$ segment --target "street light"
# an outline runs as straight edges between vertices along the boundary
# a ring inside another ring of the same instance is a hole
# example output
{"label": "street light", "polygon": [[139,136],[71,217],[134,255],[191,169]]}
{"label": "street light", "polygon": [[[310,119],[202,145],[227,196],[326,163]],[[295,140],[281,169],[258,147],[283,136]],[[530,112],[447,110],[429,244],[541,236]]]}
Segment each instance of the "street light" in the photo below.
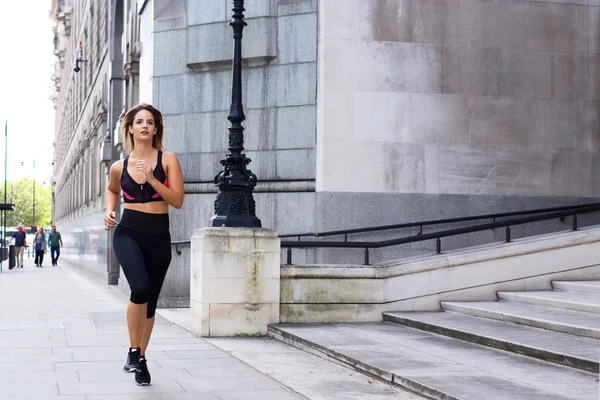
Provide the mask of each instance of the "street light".
{"label": "street light", "polygon": [[229,130],[229,144],[228,148],[230,152],[221,162],[224,168],[215,176],[214,181],[219,188],[219,192],[214,203],[214,215],[212,221],[212,227],[261,227],[261,221],[255,216],[255,203],[252,192],[257,182],[257,176],[246,166],[252,161],[243,154],[243,134],[244,128],[241,124],[245,119],[242,101],[242,74],[241,70],[242,56],[241,42],[243,34],[243,28],[247,25],[244,19],[244,0],[233,0],[233,18],[230,24],[233,28],[234,47],[232,81],[232,102],[228,119],[231,123]]}

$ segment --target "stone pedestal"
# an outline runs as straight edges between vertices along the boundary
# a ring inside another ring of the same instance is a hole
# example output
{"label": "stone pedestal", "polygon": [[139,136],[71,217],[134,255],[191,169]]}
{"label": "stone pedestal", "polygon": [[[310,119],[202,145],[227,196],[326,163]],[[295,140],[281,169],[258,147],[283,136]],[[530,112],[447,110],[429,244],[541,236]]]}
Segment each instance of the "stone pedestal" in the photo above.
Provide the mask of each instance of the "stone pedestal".
{"label": "stone pedestal", "polygon": [[280,240],[275,231],[259,228],[210,228],[196,229],[191,240],[191,270],[190,305],[192,313],[192,332],[202,337],[230,336],[238,334],[266,334],[268,323],[279,323],[280,291]]}

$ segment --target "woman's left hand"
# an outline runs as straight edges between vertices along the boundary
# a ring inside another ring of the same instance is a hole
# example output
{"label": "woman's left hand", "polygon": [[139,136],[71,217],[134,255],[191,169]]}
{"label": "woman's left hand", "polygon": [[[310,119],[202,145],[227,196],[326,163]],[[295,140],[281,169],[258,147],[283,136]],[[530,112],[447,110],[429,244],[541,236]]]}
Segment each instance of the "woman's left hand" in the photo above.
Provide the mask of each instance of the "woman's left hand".
{"label": "woman's left hand", "polygon": [[154,178],[152,165],[148,163],[144,160],[138,160],[136,163],[136,169],[141,171],[145,174],[147,182],[148,181],[152,181]]}

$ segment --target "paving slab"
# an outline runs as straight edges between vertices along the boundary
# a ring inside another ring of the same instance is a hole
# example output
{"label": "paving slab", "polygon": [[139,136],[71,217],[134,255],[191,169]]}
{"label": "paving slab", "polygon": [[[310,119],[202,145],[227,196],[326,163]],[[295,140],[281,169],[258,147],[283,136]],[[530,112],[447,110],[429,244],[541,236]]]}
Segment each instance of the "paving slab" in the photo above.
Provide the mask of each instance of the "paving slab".
{"label": "paving slab", "polygon": [[599,356],[600,342],[596,339],[572,335],[513,323],[444,312],[390,312],[384,314],[384,320],[435,333],[448,336],[467,341],[501,349],[585,370],[591,372],[599,373]]}
{"label": "paving slab", "polygon": [[600,318],[599,314],[547,307],[502,301],[490,302],[441,302],[442,310],[485,318],[517,323],[574,335],[600,339]]}
{"label": "paving slab", "polygon": [[555,290],[576,292],[587,293],[595,294],[600,295],[600,281],[553,281],[552,285]]}
{"label": "paving slab", "polygon": [[296,400],[305,398],[266,374],[260,372],[222,350],[159,315],[147,353],[153,385],[139,388],[133,381],[134,375],[120,372],[127,353],[128,339],[125,314],[127,298],[112,288],[62,265],[57,268],[7,270],[0,272],[0,400],[95,400],[162,399],[174,400],[235,398],[240,394],[267,392],[282,400]]}
{"label": "paving slab", "polygon": [[534,305],[572,310],[577,311],[596,313],[600,313],[600,295],[596,295],[585,293],[580,293],[553,291],[533,291],[527,292],[498,292],[497,295],[500,300],[502,300]]}
{"label": "paving slab", "polygon": [[[278,339],[329,359],[334,359],[370,374],[377,374],[393,383],[436,399],[467,400],[495,399],[528,400],[598,400],[597,374],[587,372],[495,349],[386,322],[381,323],[282,325],[271,326],[269,332]],[[378,343],[363,344],[373,340]],[[335,340],[327,339],[336,336]],[[339,344],[343,339],[345,344]]]}
{"label": "paving slab", "polygon": [[396,400],[416,400],[422,397],[393,386],[384,384],[370,377],[331,362],[326,361],[316,356],[269,338],[217,338],[208,340],[251,366],[285,384],[310,399],[316,399],[341,400],[345,399]]}

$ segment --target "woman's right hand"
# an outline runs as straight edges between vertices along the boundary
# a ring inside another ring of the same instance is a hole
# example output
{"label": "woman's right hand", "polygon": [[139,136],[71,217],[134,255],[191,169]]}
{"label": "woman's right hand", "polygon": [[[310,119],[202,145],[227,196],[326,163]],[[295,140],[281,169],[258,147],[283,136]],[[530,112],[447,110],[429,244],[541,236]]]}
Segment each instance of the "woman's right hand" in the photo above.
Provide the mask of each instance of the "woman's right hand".
{"label": "woman's right hand", "polygon": [[105,224],[107,228],[107,229],[111,229],[115,227],[117,223],[116,219],[116,212],[114,211],[107,213],[104,219]]}

